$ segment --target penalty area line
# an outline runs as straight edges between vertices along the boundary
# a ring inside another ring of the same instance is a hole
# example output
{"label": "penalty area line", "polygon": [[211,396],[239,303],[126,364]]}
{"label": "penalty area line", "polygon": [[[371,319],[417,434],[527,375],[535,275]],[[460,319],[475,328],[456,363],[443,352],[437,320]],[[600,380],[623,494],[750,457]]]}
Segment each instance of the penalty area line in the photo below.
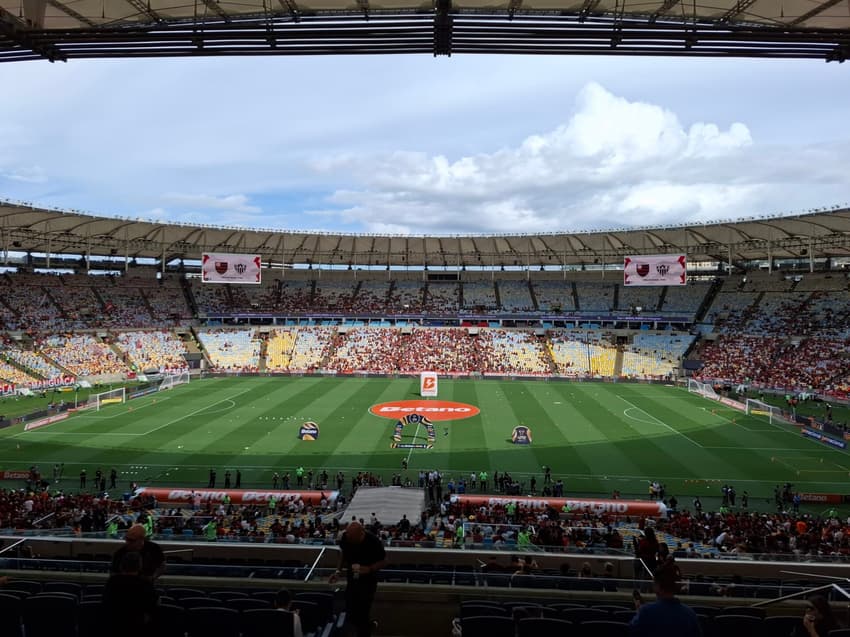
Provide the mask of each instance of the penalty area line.
{"label": "penalty area line", "polygon": [[[645,423],[648,424],[657,424],[666,428],[672,432],[681,436],[687,440],[692,444],[702,449],[706,449],[703,445],[694,440],[687,435],[662,421],[652,414],[645,410],[633,404],[633,403],[622,396],[618,395],[618,398],[625,402],[633,408],[642,412],[654,420],[654,423]],[[638,420],[638,422],[646,422],[642,421]]]}

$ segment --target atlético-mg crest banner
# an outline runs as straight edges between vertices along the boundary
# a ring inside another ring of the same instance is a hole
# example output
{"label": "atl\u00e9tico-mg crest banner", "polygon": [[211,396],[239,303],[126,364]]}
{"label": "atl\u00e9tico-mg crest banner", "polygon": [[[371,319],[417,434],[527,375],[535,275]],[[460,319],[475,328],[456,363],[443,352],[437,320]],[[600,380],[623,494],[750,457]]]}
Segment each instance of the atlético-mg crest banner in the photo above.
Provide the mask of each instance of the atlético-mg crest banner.
{"label": "atl\u00e9tico-mg crest banner", "polygon": [[227,254],[217,253],[203,253],[202,260],[202,282],[207,283],[261,284],[261,257],[257,255]]}
{"label": "atl\u00e9tico-mg crest banner", "polygon": [[627,256],[624,260],[624,286],[682,286],[687,284],[686,255],[643,255],[641,256]]}

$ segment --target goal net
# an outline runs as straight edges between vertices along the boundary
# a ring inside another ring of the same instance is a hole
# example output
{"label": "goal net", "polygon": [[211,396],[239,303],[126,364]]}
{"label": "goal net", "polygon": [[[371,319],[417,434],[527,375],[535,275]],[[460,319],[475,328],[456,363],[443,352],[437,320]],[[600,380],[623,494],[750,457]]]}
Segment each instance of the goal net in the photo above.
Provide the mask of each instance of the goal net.
{"label": "goal net", "polygon": [[126,388],[121,388],[97,394],[93,397],[95,402],[95,407],[98,412],[103,406],[113,404],[118,404],[126,402]]}
{"label": "goal net", "polygon": [[158,391],[163,391],[174,387],[181,384],[187,384],[190,382],[190,378],[188,370],[175,374],[169,375],[163,379],[159,386]]}
{"label": "goal net", "polygon": [[782,417],[782,412],[780,408],[774,405],[771,405],[762,401],[754,399],[746,399],[746,414],[756,416],[767,416],[771,424],[779,421]]}
{"label": "goal net", "polygon": [[714,389],[711,384],[697,381],[693,379],[688,379],[688,389],[689,393],[693,393],[715,400],[719,400],[719,396]]}

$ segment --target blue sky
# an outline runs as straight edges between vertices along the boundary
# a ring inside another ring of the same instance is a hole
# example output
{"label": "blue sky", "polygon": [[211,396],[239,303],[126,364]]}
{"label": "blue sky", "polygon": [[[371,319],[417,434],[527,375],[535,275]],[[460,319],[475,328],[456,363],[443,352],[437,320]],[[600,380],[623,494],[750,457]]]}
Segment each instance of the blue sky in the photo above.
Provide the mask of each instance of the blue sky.
{"label": "blue sky", "polygon": [[462,56],[449,58],[387,56],[361,57],[197,59],[0,64],[0,83],[9,88],[0,104],[0,196],[102,214],[242,226],[337,231],[412,233],[527,232],[677,223],[795,211],[850,202],[849,66],[814,62],[640,58]]}

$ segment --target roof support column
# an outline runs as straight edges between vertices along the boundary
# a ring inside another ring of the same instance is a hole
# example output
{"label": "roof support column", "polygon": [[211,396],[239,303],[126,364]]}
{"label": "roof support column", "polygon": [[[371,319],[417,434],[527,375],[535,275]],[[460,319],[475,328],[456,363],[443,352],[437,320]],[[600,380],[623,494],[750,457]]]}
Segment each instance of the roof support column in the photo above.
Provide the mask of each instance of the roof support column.
{"label": "roof support column", "polygon": [[809,267],[810,273],[814,273],[814,264],[813,245],[813,241],[811,237],[809,239],[809,246],[808,250],[809,256]]}
{"label": "roof support column", "polygon": [[24,18],[29,26],[36,29],[43,29],[47,3],[46,0],[22,0]]}
{"label": "roof support column", "polygon": [[768,241],[767,247],[768,257],[768,270],[769,274],[772,274],[773,270],[772,246],[772,241]]}
{"label": "roof support column", "polygon": [[728,258],[728,274],[731,275],[732,271],[732,251],[731,244],[727,244]]}
{"label": "roof support column", "polygon": [[52,235],[48,235],[47,245],[46,258],[46,268],[50,270],[51,264],[52,239]]}

